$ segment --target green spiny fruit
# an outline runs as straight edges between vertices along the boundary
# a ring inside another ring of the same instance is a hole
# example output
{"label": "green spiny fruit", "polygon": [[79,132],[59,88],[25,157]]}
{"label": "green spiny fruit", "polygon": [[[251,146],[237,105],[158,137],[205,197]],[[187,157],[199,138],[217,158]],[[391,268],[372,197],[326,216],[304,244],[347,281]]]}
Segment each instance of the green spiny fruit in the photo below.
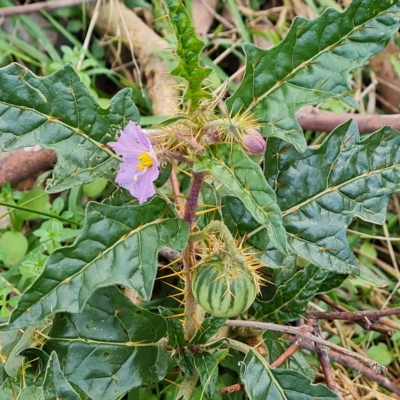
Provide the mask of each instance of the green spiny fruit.
{"label": "green spiny fruit", "polygon": [[253,302],[259,289],[258,276],[252,268],[247,267],[245,263],[240,262],[232,263],[219,259],[211,258],[200,264],[195,269],[192,276],[192,288],[193,294],[197,302],[204,310],[212,315],[223,318],[228,318],[236,316],[247,310]]}

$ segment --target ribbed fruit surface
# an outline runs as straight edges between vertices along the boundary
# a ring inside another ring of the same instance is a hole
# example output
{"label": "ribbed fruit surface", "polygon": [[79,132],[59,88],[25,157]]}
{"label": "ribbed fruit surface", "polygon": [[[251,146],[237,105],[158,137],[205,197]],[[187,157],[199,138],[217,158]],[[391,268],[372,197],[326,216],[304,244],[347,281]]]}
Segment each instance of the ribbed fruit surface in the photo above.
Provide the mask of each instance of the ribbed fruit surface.
{"label": "ribbed fruit surface", "polygon": [[239,264],[226,267],[222,261],[211,261],[208,263],[202,264],[197,267],[193,273],[192,280],[192,288],[195,299],[204,310],[212,315],[223,318],[228,318],[236,316],[248,309],[255,299],[257,291],[256,285],[253,279],[253,273],[243,265]]}

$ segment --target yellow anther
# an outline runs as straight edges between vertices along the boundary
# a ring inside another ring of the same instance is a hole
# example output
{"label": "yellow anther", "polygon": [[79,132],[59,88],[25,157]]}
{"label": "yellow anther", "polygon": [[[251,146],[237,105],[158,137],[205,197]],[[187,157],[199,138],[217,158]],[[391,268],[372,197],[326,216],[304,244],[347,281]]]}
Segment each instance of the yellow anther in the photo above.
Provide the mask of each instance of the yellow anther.
{"label": "yellow anther", "polygon": [[152,166],[153,164],[153,160],[149,153],[145,152],[138,157],[138,159],[140,162],[141,163],[137,165],[137,169],[141,170]]}

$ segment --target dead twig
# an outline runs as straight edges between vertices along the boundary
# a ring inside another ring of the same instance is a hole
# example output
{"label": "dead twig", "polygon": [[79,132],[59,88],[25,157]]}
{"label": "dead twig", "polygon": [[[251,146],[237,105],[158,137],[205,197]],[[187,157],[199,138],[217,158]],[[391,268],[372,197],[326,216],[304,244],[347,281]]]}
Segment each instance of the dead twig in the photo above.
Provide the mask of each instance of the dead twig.
{"label": "dead twig", "polygon": [[[149,97],[152,102],[153,115],[174,115],[177,109],[177,99],[179,95],[177,88],[178,81],[168,73],[168,68],[166,63],[162,57],[171,53],[170,46],[168,42],[155,33],[153,29],[147,25],[131,10],[122,3],[117,1],[110,3],[105,3],[101,4],[97,21],[96,26],[103,34],[107,34],[115,38],[119,38],[124,44],[130,44],[141,70],[146,78],[146,85]],[[94,5],[89,5],[88,9],[90,13],[94,12]]]}
{"label": "dead twig", "polygon": [[[393,331],[384,326],[381,326],[375,323],[368,322],[365,320],[356,320],[355,322],[359,325],[364,329],[366,330],[375,331],[386,335],[391,336],[393,335]],[[336,303],[327,296],[322,294],[320,294],[316,296],[319,300],[323,301],[330,306],[338,311],[345,312],[349,312],[346,308]],[[379,323],[383,324],[382,320],[386,320],[386,318],[380,318]]]}
{"label": "dead twig", "polygon": [[20,5],[9,7],[5,7],[0,9],[0,17],[4,17],[17,15],[28,14],[40,11],[46,11],[75,6],[79,6],[83,3],[86,4],[95,2],[98,0],[55,0],[50,2],[39,2],[30,4]]}
{"label": "dead twig", "polygon": [[[400,395],[400,387],[396,385],[387,378],[381,375],[377,375],[371,369],[366,367],[359,362],[348,356],[337,352],[333,350],[326,350],[329,358],[332,361],[354,370],[371,380],[378,383],[380,385],[393,393]],[[314,345],[309,341],[302,341],[299,348],[305,349],[311,352],[316,352]],[[287,339],[292,340],[297,340],[297,337],[286,337]]]}
{"label": "dead twig", "polygon": [[355,321],[359,320],[378,321],[381,317],[395,315],[400,315],[400,306],[392,309],[369,311],[364,311],[348,312],[350,311],[342,312],[307,312],[304,318],[331,320],[351,320]]}
{"label": "dead twig", "polygon": [[380,129],[384,126],[390,126],[397,130],[400,130],[400,114],[387,115],[353,114],[355,113],[337,114],[329,111],[321,110],[311,106],[307,106],[297,112],[296,116],[303,130],[308,130],[330,132],[343,123],[352,118],[358,125],[358,128],[361,134],[372,133]]}
{"label": "dead twig", "polygon": [[8,182],[12,185],[16,185],[28,178],[50,169],[56,162],[56,156],[55,152],[41,149],[36,147],[32,147],[34,148],[20,149],[11,152],[0,160],[0,187],[6,182]]}
{"label": "dead twig", "polygon": [[301,340],[301,338],[299,338],[291,344],[275,361],[270,364],[271,368],[276,368],[283,364],[286,360],[296,352],[299,348]]}
{"label": "dead twig", "polygon": [[[315,349],[323,372],[325,377],[325,382],[328,388],[332,390],[334,393],[338,393],[338,389],[335,381],[333,372],[329,356],[327,349],[318,343],[314,343]],[[317,324],[317,320],[309,319],[307,323],[312,329],[312,333],[317,337],[322,339],[320,331]],[[299,341],[297,340],[292,343],[298,343]]]}
{"label": "dead twig", "polygon": [[239,391],[243,391],[244,389],[244,385],[239,383],[237,383],[224,388],[220,389],[219,393],[222,394],[231,394]]}
{"label": "dead twig", "polygon": [[271,323],[267,323],[255,321],[237,320],[227,320],[225,323],[226,326],[236,327],[238,328],[242,327],[246,328],[264,330],[270,330],[295,335],[302,338],[310,340],[314,342],[328,347],[342,354],[352,357],[358,361],[372,369],[377,374],[387,371],[387,368],[372,360],[366,357],[325,340],[317,337],[312,334],[309,327],[305,326],[297,327],[280,325]]}

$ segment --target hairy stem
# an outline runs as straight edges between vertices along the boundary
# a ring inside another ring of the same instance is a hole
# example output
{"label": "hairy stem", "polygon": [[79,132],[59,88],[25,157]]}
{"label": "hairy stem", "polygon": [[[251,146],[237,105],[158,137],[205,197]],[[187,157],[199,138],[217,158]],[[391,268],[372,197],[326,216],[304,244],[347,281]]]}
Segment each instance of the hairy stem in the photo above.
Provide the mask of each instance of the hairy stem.
{"label": "hairy stem", "polygon": [[[197,303],[192,292],[191,273],[194,263],[194,247],[191,241],[183,253],[183,268],[185,283],[185,336],[188,341],[197,333],[198,322],[196,317],[197,313]],[[199,196],[205,174],[203,173],[193,173],[193,175],[188,194],[187,201],[183,218],[190,226],[192,228],[195,219]]]}
{"label": "hairy stem", "polygon": [[187,197],[187,200],[183,219],[190,224],[191,228],[195,219],[198,202],[198,200],[202,185],[204,179],[205,173],[201,172],[202,173],[193,173],[192,179]]}

